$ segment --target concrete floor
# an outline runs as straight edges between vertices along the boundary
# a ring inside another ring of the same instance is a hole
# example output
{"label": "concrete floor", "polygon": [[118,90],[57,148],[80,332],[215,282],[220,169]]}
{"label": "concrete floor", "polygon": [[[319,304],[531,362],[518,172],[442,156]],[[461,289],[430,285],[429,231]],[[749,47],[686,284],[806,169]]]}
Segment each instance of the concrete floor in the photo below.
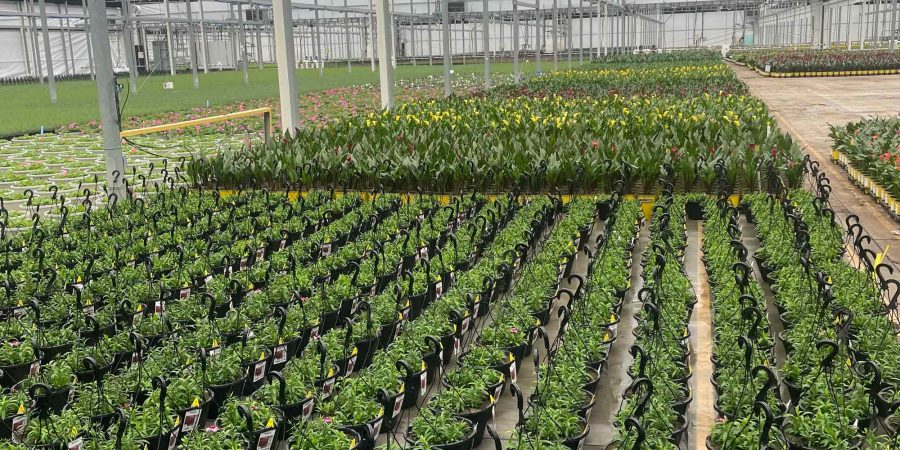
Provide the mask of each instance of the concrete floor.
{"label": "concrete floor", "polygon": [[900,114],[900,75],[814,78],[767,78],[741,66],[731,65],[734,71],[750,88],[751,93],[765,102],[783,130],[789,133],[795,140],[825,171],[832,185],[831,204],[841,221],[849,214],[858,214],[866,231],[871,235],[880,252],[888,246],[887,259],[895,264],[900,262],[900,224],[889,215],[885,209],[851,183],[845,170],[831,163],[830,159],[832,144],[829,134],[829,124],[843,125],[849,122],[873,116],[887,116]]}

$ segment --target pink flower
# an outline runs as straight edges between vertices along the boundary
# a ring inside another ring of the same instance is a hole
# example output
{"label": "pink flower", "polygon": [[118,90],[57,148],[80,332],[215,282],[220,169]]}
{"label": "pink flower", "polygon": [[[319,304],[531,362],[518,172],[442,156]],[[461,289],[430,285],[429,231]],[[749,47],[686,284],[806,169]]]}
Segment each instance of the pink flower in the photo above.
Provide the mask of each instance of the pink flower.
{"label": "pink flower", "polygon": [[217,432],[219,431],[219,427],[215,424],[212,424],[205,429],[206,432]]}
{"label": "pink flower", "polygon": [[513,326],[514,327],[510,327],[509,330],[512,333],[518,333],[519,331],[517,327]]}
{"label": "pink flower", "polygon": [[333,421],[334,420],[330,417],[324,417],[323,420],[323,422],[327,424],[331,424]]}

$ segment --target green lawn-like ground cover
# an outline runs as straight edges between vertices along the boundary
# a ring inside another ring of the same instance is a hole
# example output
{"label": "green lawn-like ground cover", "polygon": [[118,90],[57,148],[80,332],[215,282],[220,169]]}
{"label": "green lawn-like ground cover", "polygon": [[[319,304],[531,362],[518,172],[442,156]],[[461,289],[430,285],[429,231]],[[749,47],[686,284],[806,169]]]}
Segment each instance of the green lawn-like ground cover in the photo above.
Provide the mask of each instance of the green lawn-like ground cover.
{"label": "green lawn-like ground cover", "polygon": [[[249,84],[244,85],[242,71],[200,73],[200,88],[193,89],[191,74],[141,76],[138,81],[138,93],[129,96],[123,114],[123,121],[129,117],[171,111],[183,111],[209,104],[213,106],[269,97],[278,98],[277,72],[274,66],[262,69],[249,69]],[[95,83],[92,79],[57,83],[58,103],[50,103],[47,84],[0,86],[0,136],[10,136],[39,131],[42,127],[47,131],[72,123],[97,120],[99,116]],[[367,66],[353,66],[352,73],[344,66],[325,68],[322,78],[315,69],[301,69],[297,71],[298,94],[346,86],[378,83],[378,73]],[[426,64],[397,66],[394,79],[411,79],[442,73],[441,60],[436,57],[432,66]],[[456,74],[480,73],[484,70],[481,64],[453,65]],[[512,71],[512,63],[493,63],[492,72],[507,73]],[[129,81],[127,76],[119,76],[117,81],[124,86],[120,100],[125,103]],[[522,64],[522,73],[533,73],[533,63]],[[174,81],[175,90],[164,90],[162,84],[167,81]]]}

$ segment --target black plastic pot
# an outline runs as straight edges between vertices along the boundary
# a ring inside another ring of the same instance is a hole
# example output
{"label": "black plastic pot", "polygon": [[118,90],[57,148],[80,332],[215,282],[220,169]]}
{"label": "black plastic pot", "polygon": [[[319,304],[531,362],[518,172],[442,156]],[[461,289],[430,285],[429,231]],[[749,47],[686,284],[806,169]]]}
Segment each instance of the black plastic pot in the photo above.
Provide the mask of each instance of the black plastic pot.
{"label": "black plastic pot", "polygon": [[[468,422],[470,429],[468,434],[464,438],[457,442],[442,444],[432,444],[428,447],[442,450],[471,450],[476,446],[474,442],[477,432],[477,428],[470,420],[460,417],[464,421]],[[416,443],[415,436],[408,431],[406,437],[407,442],[414,444]]]}
{"label": "black plastic pot", "polygon": [[479,446],[483,440],[487,424],[494,418],[494,409],[495,403],[490,403],[484,406],[480,410],[456,414],[457,417],[464,419],[475,425],[475,431],[472,448]]}
{"label": "black plastic pot", "polygon": [[39,351],[36,359],[30,362],[15,365],[5,366],[0,366],[0,384],[4,387],[11,387],[30,376],[36,376],[40,370],[40,360],[43,358]]}
{"label": "black plastic pot", "polygon": [[385,412],[383,423],[380,432],[383,433],[394,432],[399,422],[397,419],[400,415],[402,411],[405,394],[405,390],[395,393],[390,393],[386,396],[381,396],[378,400],[379,403],[383,408]]}
{"label": "black plastic pot", "polygon": [[405,392],[403,404],[403,409],[407,409],[415,405],[419,400],[422,389],[423,379],[421,378],[425,377],[425,381],[427,384],[427,368],[410,374],[404,378]]}
{"label": "black plastic pot", "polygon": [[266,381],[266,376],[271,368],[272,356],[271,352],[268,352],[265,358],[245,364],[245,366],[247,373],[243,387],[240,395],[246,396],[252,394],[262,386]]}
{"label": "black plastic pot", "polygon": [[66,343],[61,345],[48,347],[42,347],[38,349],[43,353],[42,362],[47,363],[53,360],[58,356],[68,353],[73,348],[73,343]]}
{"label": "black plastic pot", "polygon": [[208,417],[212,420],[218,417],[221,408],[229,397],[233,394],[237,395],[245,385],[246,375],[231,383],[220,385],[213,385],[209,386],[209,390],[213,393],[213,401],[208,412]]}
{"label": "black plastic pot", "polygon": [[427,300],[428,294],[427,292],[416,295],[412,295],[408,297],[410,305],[410,310],[408,316],[409,320],[414,320],[419,317],[422,313],[424,309]]}
{"label": "black plastic pot", "polygon": [[379,332],[378,341],[378,349],[382,350],[386,349],[388,345],[393,342],[399,330],[399,327],[402,322],[401,319],[387,324],[382,325]]}
{"label": "black plastic pot", "polygon": [[685,210],[688,220],[705,220],[705,212],[703,206],[699,201],[695,200],[690,200],[685,203]]}
{"label": "black plastic pot", "polygon": [[[360,436],[358,450],[373,450],[375,446],[375,442],[382,426],[384,416],[382,414],[376,418],[365,423],[343,427],[350,430],[351,430]],[[372,434],[369,432],[375,432]]]}
{"label": "black plastic pot", "polygon": [[180,423],[179,434],[179,443],[183,435],[199,429],[204,429],[213,403],[214,394],[211,390],[207,389],[202,402],[197,408],[186,408],[178,411],[179,423]]}
{"label": "black plastic pot", "polygon": [[583,425],[583,429],[581,433],[575,436],[569,437],[562,440],[562,444],[572,450],[578,450],[582,445],[582,441],[584,441],[590,430],[590,426],[586,422],[582,421]]}
{"label": "black plastic pot", "polygon": [[18,414],[6,418],[0,421],[0,439],[7,440],[11,438],[13,429],[13,423],[16,422],[22,422],[27,419],[25,414]]}
{"label": "black plastic pot", "polygon": [[145,450],[166,450],[169,448],[174,446],[178,438],[180,427],[176,426],[167,432],[154,436],[144,437],[140,440],[145,442]]}

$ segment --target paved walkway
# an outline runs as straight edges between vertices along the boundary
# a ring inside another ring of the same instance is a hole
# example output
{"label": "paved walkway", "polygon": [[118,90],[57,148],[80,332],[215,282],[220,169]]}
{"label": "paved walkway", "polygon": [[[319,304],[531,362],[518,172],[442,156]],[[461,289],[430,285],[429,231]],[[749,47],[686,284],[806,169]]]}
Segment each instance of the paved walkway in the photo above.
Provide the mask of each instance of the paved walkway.
{"label": "paved walkway", "polygon": [[867,117],[896,115],[900,113],[900,75],[815,78],[793,78],[777,79],[763,77],[743,67],[731,65],[739,77],[746,82],[754,95],[767,103],[772,116],[776,118],[783,130],[791,134],[794,138],[826,172],[833,188],[831,203],[841,220],[851,213],[859,216],[865,229],[875,240],[880,249],[890,246],[887,257],[896,264],[900,262],[900,224],[869,196],[853,185],[847,177],[846,171],[830,162],[831,147],[832,143],[829,137],[829,124],[841,125]]}

